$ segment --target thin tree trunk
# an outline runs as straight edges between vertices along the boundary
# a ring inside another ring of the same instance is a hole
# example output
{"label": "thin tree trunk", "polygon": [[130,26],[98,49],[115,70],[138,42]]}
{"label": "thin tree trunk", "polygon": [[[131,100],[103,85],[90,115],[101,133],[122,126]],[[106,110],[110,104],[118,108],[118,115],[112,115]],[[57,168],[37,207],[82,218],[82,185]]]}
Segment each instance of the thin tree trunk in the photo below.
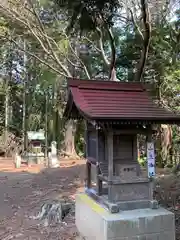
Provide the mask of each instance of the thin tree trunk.
{"label": "thin tree trunk", "polygon": [[4,140],[5,148],[7,148],[8,136],[8,131],[9,115],[9,79],[6,79],[5,88],[5,125],[4,136]]}
{"label": "thin tree trunk", "polygon": [[45,156],[46,166],[48,166],[48,101],[49,101],[48,97],[48,93],[45,93]]}
{"label": "thin tree trunk", "polygon": [[22,125],[23,139],[23,153],[26,149],[26,76],[27,78],[26,71],[26,53],[25,55],[26,47],[26,43],[24,39],[24,60],[23,58],[24,62],[24,72],[25,76],[24,74],[23,87],[23,115],[22,124],[23,126]]}
{"label": "thin tree trunk", "polygon": [[77,156],[77,154],[75,148],[75,139],[76,125],[74,121],[73,120],[69,120],[67,123],[66,127],[65,138],[65,153],[66,151],[67,155],[72,156]]}
{"label": "thin tree trunk", "polygon": [[53,97],[52,101],[54,102],[52,102],[53,106],[53,111],[52,115],[53,123],[53,132],[52,137],[53,135],[53,141],[56,141],[57,136],[58,132],[56,131],[58,131],[56,127],[57,127],[56,120],[56,114],[57,108],[56,110],[57,95],[57,89],[56,82],[53,86],[53,94],[52,98]]}
{"label": "thin tree trunk", "polygon": [[[9,118],[9,103],[10,91],[9,82],[11,82],[12,76],[12,60],[13,62],[12,55],[12,43],[10,42],[9,52],[8,63],[9,67],[8,68],[8,77],[6,78],[5,85],[5,124],[4,139],[5,147],[6,145],[6,150],[7,150],[8,146],[7,147],[8,141],[8,134],[9,128],[8,130]],[[5,155],[7,155],[7,151],[6,152],[5,150]]]}
{"label": "thin tree trunk", "polygon": [[[158,125],[157,132],[156,146],[157,156],[156,158],[158,167],[162,168],[163,166],[164,168],[164,164],[162,156],[162,138],[161,125]],[[158,71],[159,73],[157,85],[157,99],[160,106],[161,96],[161,73],[160,75],[161,70],[159,67]]]}
{"label": "thin tree trunk", "polygon": [[25,151],[26,147],[26,85],[25,80],[24,78],[23,89],[23,118],[22,123],[23,127],[22,125],[23,140],[23,152]]}
{"label": "thin tree trunk", "polygon": [[[136,72],[134,78],[135,81],[142,81],[143,76],[145,69],[146,62],[148,57],[149,48],[151,36],[151,29],[150,14],[147,0],[141,0],[141,10],[142,18],[143,30],[141,31],[139,30],[140,35],[142,38],[143,43],[143,47],[140,53],[140,58],[137,64],[136,68]],[[134,22],[134,19],[133,20]],[[136,23],[135,24],[136,26]]]}
{"label": "thin tree trunk", "polygon": [[[65,142],[65,152],[67,155],[68,156],[77,156],[77,154],[75,148],[75,141],[76,125],[74,121],[72,120],[68,120],[66,124],[65,135],[64,144]],[[70,65],[69,64],[69,68],[72,76],[75,77],[80,77],[78,76],[77,75],[76,68],[74,66]],[[76,54],[79,55],[79,52],[77,52],[76,43],[75,38],[71,46],[75,47]],[[74,57],[69,56],[72,62],[75,61]]]}
{"label": "thin tree trunk", "polygon": [[57,131],[56,138],[57,146],[57,150],[60,150],[61,141],[61,137],[60,132],[61,127],[60,123],[62,120],[59,115],[59,113],[60,112],[56,111],[56,133]]}

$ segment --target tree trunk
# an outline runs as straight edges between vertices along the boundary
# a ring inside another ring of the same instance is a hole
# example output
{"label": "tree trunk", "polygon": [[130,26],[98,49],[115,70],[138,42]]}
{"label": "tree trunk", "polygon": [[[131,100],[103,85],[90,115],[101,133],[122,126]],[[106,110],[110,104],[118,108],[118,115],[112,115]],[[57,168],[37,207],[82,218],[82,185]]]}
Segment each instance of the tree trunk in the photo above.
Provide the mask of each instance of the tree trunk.
{"label": "tree trunk", "polygon": [[5,148],[7,148],[8,136],[8,130],[9,114],[9,89],[8,82],[9,82],[7,78],[6,82],[5,91],[5,123],[4,138],[4,144]]}
{"label": "tree trunk", "polygon": [[[141,37],[143,41],[143,48],[140,53],[140,58],[137,64],[136,68],[136,72],[134,78],[135,81],[142,81],[143,76],[145,69],[146,62],[148,57],[149,48],[151,36],[151,29],[150,14],[148,4],[149,3],[145,0],[141,0],[141,9],[142,19],[143,29],[142,31],[138,30]],[[134,22],[134,17],[133,20]],[[136,26],[136,23],[135,24]]]}
{"label": "tree trunk", "polygon": [[24,83],[23,86],[24,84],[23,91],[23,114],[22,125],[23,141],[23,151],[27,150],[26,149],[26,84],[25,80],[26,81],[24,78]]}
{"label": "tree trunk", "polygon": [[[167,165],[172,165],[172,153],[173,149],[172,144],[172,130],[171,126],[161,124],[161,125],[158,126],[158,135],[156,140],[157,152],[157,163],[159,167],[163,167]],[[163,69],[161,64],[157,62],[156,66],[155,64],[154,66],[156,70],[159,74],[157,80],[157,88],[156,86],[157,91],[156,94],[159,105],[161,106],[162,97],[161,94],[161,90],[162,86],[163,78],[162,78],[164,74]]]}
{"label": "tree trunk", "polygon": [[55,118],[56,120],[55,121],[56,125],[55,123],[56,135],[56,139],[55,139],[57,143],[57,150],[60,150],[61,139],[60,132],[60,127],[61,129],[60,124],[61,119],[60,119],[58,110],[56,110],[55,114]]}
{"label": "tree trunk", "polygon": [[57,128],[57,89],[59,90],[58,86],[57,88],[57,83],[54,83],[53,88],[52,101],[52,105],[53,109],[52,113],[53,127],[53,131],[52,135],[53,139],[52,140],[57,142],[58,129]]}
{"label": "tree trunk", "polygon": [[48,97],[48,93],[49,92],[45,93],[45,161],[47,167],[48,165],[48,101],[49,101]]}
{"label": "tree trunk", "polygon": [[163,167],[167,165],[170,166],[173,164],[172,157],[173,148],[172,143],[172,131],[171,126],[165,125],[159,125],[158,128],[158,136],[156,141],[157,149],[157,163],[159,167]]}
{"label": "tree trunk", "polygon": [[171,126],[167,125],[161,125],[162,132],[161,137],[162,137],[161,141],[162,149],[162,157],[165,163],[165,165],[171,166],[172,164],[171,154],[172,146],[172,131]]}
{"label": "tree trunk", "polygon": [[[23,139],[23,143],[22,148],[23,146],[23,153],[26,149],[26,131],[27,133],[26,128],[26,82],[27,74],[25,70],[23,84],[23,112],[22,127]],[[24,51],[24,68],[26,69],[26,55]],[[26,50],[26,43],[24,40],[24,50]]]}
{"label": "tree trunk", "polygon": [[75,139],[76,125],[74,121],[73,120],[69,120],[66,125],[65,140],[65,152],[70,156],[77,156],[77,154],[75,148]]}

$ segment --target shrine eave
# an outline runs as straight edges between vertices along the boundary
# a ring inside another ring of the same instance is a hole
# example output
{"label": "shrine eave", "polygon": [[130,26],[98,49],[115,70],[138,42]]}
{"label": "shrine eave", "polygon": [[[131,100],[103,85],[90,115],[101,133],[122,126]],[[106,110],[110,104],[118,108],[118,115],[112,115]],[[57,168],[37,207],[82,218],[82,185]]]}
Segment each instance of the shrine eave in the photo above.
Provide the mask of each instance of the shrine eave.
{"label": "shrine eave", "polygon": [[67,104],[64,113],[64,118],[71,119],[81,119],[83,118],[89,121],[95,121],[96,123],[121,124],[180,124],[180,115],[177,115],[167,110],[156,105],[151,98],[145,88],[143,84],[139,83],[132,83],[118,82],[95,81],[73,80],[72,79],[68,81],[68,89],[69,91]]}

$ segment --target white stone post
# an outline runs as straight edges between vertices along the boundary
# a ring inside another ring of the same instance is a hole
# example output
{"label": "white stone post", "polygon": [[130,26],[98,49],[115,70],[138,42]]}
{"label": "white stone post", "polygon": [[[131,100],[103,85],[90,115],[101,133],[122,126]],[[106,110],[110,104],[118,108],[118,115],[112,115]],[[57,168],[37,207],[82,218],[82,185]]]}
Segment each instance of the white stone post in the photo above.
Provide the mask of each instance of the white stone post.
{"label": "white stone post", "polygon": [[50,166],[53,167],[59,167],[59,165],[57,155],[57,144],[54,140],[51,144],[51,152],[49,157],[50,161]]}

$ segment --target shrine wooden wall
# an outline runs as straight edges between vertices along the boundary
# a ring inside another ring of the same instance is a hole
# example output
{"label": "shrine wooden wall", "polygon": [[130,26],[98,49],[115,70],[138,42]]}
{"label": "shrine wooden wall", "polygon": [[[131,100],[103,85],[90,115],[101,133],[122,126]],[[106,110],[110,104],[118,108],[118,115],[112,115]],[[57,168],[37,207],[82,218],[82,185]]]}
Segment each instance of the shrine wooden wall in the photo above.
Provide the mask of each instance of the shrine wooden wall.
{"label": "shrine wooden wall", "polygon": [[[133,163],[137,162],[137,136],[132,134],[124,134],[116,133],[116,131],[113,137],[113,155],[114,163],[116,164],[120,163],[123,164]],[[86,155],[87,159],[89,157],[99,161],[100,162],[106,162],[109,160],[107,159],[108,153],[108,147],[106,142],[107,140],[103,131],[101,130],[96,130],[93,126],[89,124],[87,128],[86,139],[86,145],[87,143],[86,149],[87,153]]]}

